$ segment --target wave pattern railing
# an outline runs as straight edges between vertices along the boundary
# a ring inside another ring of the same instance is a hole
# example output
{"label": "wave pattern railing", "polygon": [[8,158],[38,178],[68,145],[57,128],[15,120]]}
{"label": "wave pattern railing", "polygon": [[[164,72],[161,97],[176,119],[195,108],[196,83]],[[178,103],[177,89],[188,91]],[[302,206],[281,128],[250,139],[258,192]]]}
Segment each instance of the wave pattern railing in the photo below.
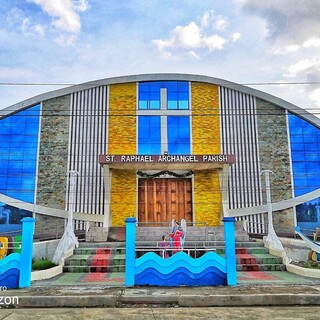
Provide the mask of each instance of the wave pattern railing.
{"label": "wave pattern railing", "polygon": [[149,252],[136,259],[136,250],[135,246],[136,236],[136,218],[126,218],[126,259],[125,286],[145,285],[164,286],[180,286],[185,285],[189,286],[228,285],[237,285],[236,266],[234,218],[224,218],[225,248],[225,259],[214,252],[207,252],[199,258],[193,258],[184,252],[179,252],[168,258],[162,258],[157,254],[153,252]]}
{"label": "wave pattern railing", "polygon": [[21,253],[13,253],[7,256],[0,260],[0,287],[5,287],[9,289],[22,288],[29,287],[31,283],[32,254],[33,244],[33,238],[35,219],[33,218],[23,218],[22,221],[22,232],[21,249]]}

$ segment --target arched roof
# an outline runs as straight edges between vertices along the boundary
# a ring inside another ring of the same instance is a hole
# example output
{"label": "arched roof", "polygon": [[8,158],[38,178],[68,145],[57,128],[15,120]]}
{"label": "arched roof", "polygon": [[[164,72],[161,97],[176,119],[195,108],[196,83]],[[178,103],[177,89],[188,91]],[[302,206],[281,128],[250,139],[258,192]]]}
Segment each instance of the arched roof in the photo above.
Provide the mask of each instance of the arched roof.
{"label": "arched roof", "polygon": [[228,88],[256,97],[274,104],[291,112],[310,122],[320,128],[320,119],[307,111],[291,103],[267,93],[242,85],[218,78],[208,76],[191,74],[171,73],[156,73],[152,74],[143,74],[123,76],[107,78],[88,82],[52,91],[42,94],[33,97],[10,106],[4,109],[0,110],[0,118],[10,115],[46,100],[66,95],[83,90],[105,85],[145,81],[185,81],[209,83]]}

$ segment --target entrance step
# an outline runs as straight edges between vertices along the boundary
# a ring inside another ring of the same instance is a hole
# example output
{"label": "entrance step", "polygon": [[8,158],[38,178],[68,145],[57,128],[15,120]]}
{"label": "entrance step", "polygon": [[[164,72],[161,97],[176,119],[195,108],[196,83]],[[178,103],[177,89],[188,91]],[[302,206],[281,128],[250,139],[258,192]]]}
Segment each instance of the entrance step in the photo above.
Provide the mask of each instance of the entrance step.
{"label": "entrance step", "polygon": [[[224,242],[224,231],[223,226],[213,227],[201,227],[187,226],[187,232],[185,241],[186,243],[195,242],[204,242],[215,243],[214,246],[219,241]],[[137,244],[156,246],[157,242],[161,241],[163,235],[168,235],[171,231],[171,226],[165,227],[137,227],[136,232],[136,240]],[[249,237],[246,231],[239,227],[235,229],[236,241],[240,241],[242,242],[249,241]]]}
{"label": "entrance step", "polygon": [[97,248],[78,248],[75,250],[75,254],[70,257],[65,261],[64,272],[94,272],[105,273],[120,272],[124,272],[125,268],[125,249],[121,248],[120,249],[107,247],[103,248],[99,247]]}
{"label": "entrance step", "polygon": [[[251,240],[246,232],[240,227],[235,227],[236,247],[237,271],[249,272],[254,271],[285,271],[285,266],[283,263],[281,258],[269,254],[269,249],[264,247],[262,242],[260,241]],[[184,251],[194,258],[198,258],[209,251],[213,251],[224,257],[225,253],[224,228],[223,225],[218,227],[188,227],[184,247]],[[161,241],[162,235],[170,232],[170,227],[138,227],[136,237],[136,247],[141,250],[137,252],[139,257],[145,252],[151,251],[158,252],[157,249],[158,243]],[[144,252],[143,248],[147,249]]]}
{"label": "entrance step", "polygon": [[109,230],[108,238],[108,242],[125,242],[125,236],[126,230],[125,232],[125,227],[110,227]]}
{"label": "entrance step", "polygon": [[108,242],[86,242],[80,243],[79,248],[74,249],[74,255],[66,259],[63,271],[66,273],[82,273],[87,274],[84,278],[85,282],[99,283],[100,281],[104,282],[108,279],[116,279],[118,283],[124,283],[125,261],[125,227],[120,227],[118,228],[110,228],[108,234]]}
{"label": "entrance step", "polygon": [[86,241],[96,242],[100,242],[107,241],[108,237],[108,228],[102,227],[98,227],[93,225],[93,223],[91,223],[88,231],[86,234]]}

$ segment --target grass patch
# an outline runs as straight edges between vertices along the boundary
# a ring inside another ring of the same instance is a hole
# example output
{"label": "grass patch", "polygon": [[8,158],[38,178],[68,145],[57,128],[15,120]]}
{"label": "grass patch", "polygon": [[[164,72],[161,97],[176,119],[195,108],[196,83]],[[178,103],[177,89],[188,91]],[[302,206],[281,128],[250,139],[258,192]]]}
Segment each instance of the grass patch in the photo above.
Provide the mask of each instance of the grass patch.
{"label": "grass patch", "polygon": [[41,258],[43,259],[36,260],[32,262],[32,270],[45,270],[53,267],[57,265],[51,261],[47,259]]}
{"label": "grass patch", "polygon": [[320,265],[318,261],[307,260],[309,261],[306,262],[304,267],[307,268],[320,269]]}
{"label": "grass patch", "polygon": [[291,262],[291,264],[299,266],[304,268],[315,269],[320,269],[320,262],[311,260],[306,260],[308,261],[295,261]]}

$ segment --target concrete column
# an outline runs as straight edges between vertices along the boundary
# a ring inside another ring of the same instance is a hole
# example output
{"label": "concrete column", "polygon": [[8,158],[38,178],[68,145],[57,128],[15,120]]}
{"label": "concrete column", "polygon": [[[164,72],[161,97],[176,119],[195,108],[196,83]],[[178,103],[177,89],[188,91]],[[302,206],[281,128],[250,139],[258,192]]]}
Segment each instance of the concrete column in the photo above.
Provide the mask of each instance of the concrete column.
{"label": "concrete column", "polygon": [[103,227],[108,228],[111,226],[110,219],[111,221],[111,216],[110,218],[111,212],[111,198],[112,178],[112,170],[109,169],[109,166],[105,165],[104,168],[104,174],[105,194],[105,207],[104,216]]}
{"label": "concrete column", "polygon": [[229,215],[229,209],[228,190],[228,186],[229,168],[229,164],[224,164],[222,170],[221,169],[218,171],[219,177],[220,189],[222,201],[222,211],[223,217],[228,217]]}
{"label": "concrete column", "polygon": [[133,218],[128,218],[125,220],[126,226],[126,256],[125,277],[125,286],[134,286],[135,284],[135,252],[136,230],[136,219],[132,217]]}

